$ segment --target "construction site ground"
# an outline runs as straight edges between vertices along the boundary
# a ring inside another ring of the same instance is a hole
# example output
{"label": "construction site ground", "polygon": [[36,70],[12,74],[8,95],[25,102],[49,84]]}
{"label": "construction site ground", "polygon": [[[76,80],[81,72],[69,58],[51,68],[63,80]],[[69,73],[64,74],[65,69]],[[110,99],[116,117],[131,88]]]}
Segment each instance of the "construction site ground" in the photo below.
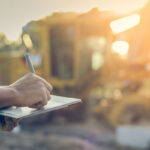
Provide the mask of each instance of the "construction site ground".
{"label": "construction site ground", "polygon": [[20,126],[21,130],[20,131],[15,133],[1,132],[0,135],[0,150],[117,150],[121,149],[115,144],[115,130],[111,129],[107,127],[103,124],[99,122],[91,121],[86,121],[88,122],[80,123],[58,123],[60,122],[51,123],[44,125],[34,126],[30,125]]}

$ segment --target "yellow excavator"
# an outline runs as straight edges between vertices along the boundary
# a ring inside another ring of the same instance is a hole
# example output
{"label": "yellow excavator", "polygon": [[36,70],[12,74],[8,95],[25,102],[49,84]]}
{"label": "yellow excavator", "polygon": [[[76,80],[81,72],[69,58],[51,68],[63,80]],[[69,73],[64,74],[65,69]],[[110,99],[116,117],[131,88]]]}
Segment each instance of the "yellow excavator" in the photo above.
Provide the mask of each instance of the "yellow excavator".
{"label": "yellow excavator", "polygon": [[100,12],[96,9],[94,9],[89,12],[84,14],[72,13],[55,13],[50,16],[44,18],[36,21],[32,21],[23,27],[22,42],[23,47],[21,52],[10,54],[0,54],[0,78],[1,84],[7,84],[12,82],[16,80],[21,76],[28,71],[25,65],[23,57],[24,49],[27,49],[31,54],[31,58],[37,73],[38,74],[50,82],[54,87],[54,91],[63,95],[71,95],[83,98],[87,95],[92,88],[97,82],[100,77],[101,72],[101,68],[105,62],[106,57],[108,52],[110,48],[108,43],[112,42],[111,30],[109,25],[111,20],[115,18],[114,16],[110,16],[110,12]]}

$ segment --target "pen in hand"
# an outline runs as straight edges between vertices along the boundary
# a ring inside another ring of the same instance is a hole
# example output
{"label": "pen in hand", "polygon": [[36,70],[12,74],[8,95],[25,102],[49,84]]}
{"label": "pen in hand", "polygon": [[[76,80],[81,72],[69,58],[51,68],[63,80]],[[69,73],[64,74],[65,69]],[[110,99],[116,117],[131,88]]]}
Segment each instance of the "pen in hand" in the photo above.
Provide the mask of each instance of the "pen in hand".
{"label": "pen in hand", "polygon": [[[30,72],[35,74],[35,71],[32,63],[31,60],[29,53],[26,53],[24,56],[27,64],[30,71]],[[41,105],[41,102],[39,102],[35,104],[33,105],[35,106]],[[42,108],[43,107],[39,108],[42,109]]]}
{"label": "pen in hand", "polygon": [[29,69],[32,73],[35,73],[35,71],[32,63],[31,60],[29,53],[26,53],[24,56]]}

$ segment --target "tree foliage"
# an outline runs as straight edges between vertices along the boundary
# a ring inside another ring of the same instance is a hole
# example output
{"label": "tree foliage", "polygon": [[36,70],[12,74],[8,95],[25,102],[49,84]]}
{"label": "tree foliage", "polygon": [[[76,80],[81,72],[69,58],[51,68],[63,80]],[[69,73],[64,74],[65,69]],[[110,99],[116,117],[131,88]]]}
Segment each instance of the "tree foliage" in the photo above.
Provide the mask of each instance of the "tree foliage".
{"label": "tree foliage", "polygon": [[12,42],[8,40],[5,34],[1,33],[0,34],[0,53],[5,53],[6,52],[7,53],[11,51],[19,50],[21,45],[22,44],[20,44],[16,41]]}

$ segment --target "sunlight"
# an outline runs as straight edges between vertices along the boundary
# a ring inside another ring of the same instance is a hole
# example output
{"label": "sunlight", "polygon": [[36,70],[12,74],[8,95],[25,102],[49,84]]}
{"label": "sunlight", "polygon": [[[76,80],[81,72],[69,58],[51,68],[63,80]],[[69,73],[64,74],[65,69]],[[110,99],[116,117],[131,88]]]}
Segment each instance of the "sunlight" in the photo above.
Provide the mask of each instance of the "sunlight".
{"label": "sunlight", "polygon": [[119,19],[111,22],[110,24],[112,31],[116,34],[124,31],[137,25],[138,23],[139,25],[140,19],[140,15],[136,14],[133,15]]}
{"label": "sunlight", "polygon": [[[14,1],[6,0],[0,0],[0,18],[1,22],[0,27],[0,32],[1,32],[5,33],[9,40],[17,40],[21,32],[23,26],[30,21],[39,19],[42,17],[49,15],[54,12],[71,12],[69,11],[76,12],[86,12],[95,7],[97,7],[102,11],[106,11],[106,10],[110,11],[114,11],[118,13],[127,13],[132,12],[141,8],[145,5],[148,0],[96,0],[81,0],[83,1],[77,0],[70,0],[70,3],[68,3],[68,0],[54,0],[56,1],[50,0],[43,0],[45,1],[39,0],[12,0]],[[13,20],[11,19],[9,18],[13,18]],[[11,29],[10,27],[11,24]]]}
{"label": "sunlight", "polygon": [[113,11],[117,13],[124,14],[133,12],[141,8],[146,5],[146,2],[147,4],[148,0],[131,0],[133,1],[129,0],[101,0],[100,3],[99,8],[100,6],[100,10],[104,10]]}
{"label": "sunlight", "polygon": [[129,45],[128,42],[124,41],[115,41],[112,45],[112,50],[117,53],[123,56],[127,55],[129,49]]}

